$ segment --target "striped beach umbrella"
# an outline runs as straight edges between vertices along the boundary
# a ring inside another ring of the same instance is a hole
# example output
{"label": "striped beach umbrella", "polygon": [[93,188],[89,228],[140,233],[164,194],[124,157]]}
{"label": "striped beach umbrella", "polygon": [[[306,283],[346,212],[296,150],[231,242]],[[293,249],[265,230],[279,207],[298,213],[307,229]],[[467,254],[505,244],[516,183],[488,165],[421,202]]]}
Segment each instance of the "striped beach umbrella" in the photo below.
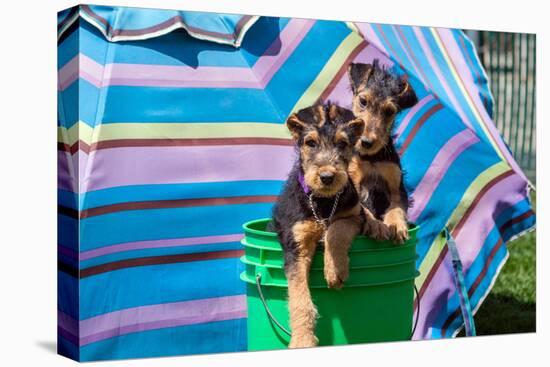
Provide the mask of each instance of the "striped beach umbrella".
{"label": "striped beach umbrella", "polygon": [[414,339],[454,337],[467,320],[465,310],[477,311],[509,254],[504,243],[534,226],[535,218],[529,201],[527,180],[498,133],[491,118],[492,100],[486,76],[471,42],[460,29],[421,27],[82,5],[59,13],[58,32],[58,244],[58,337],[60,353],[82,361],[246,350],[246,302],[244,285],[239,279],[243,222],[268,216],[295,158],[295,151],[284,123],[290,113],[322,99],[350,107],[351,94],[346,71],[350,62],[370,63],[374,58],[399,73],[407,74],[420,102],[397,116],[394,139],[406,172],[405,185],[414,202],[408,217],[420,225],[417,266],[421,274],[417,279],[419,317]]}

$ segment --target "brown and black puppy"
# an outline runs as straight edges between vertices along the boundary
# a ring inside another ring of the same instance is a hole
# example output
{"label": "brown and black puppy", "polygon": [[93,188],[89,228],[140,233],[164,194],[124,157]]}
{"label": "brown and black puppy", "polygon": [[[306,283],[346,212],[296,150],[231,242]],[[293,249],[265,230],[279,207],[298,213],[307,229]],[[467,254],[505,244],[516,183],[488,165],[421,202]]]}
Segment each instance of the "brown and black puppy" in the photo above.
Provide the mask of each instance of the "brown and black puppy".
{"label": "brown and black puppy", "polygon": [[298,150],[298,159],[292,170],[273,210],[273,229],[277,232],[284,251],[285,261],[285,272],[288,282],[288,288],[291,334],[290,348],[308,347],[317,346],[318,340],[314,334],[317,315],[316,308],[312,301],[309,289],[309,273],[311,262],[319,242],[324,239],[324,273],[328,286],[332,288],[340,288],[348,276],[349,270],[348,250],[353,239],[361,230],[361,211],[358,194],[348,175],[348,167],[353,155],[353,148],[364,128],[363,120],[356,118],[351,111],[329,103],[314,105],[290,116],[286,123]]}
{"label": "brown and black puppy", "polygon": [[[372,64],[351,64],[348,70],[353,94],[353,113],[365,122],[364,131],[355,146],[356,153],[349,168],[350,175],[360,195],[366,218],[364,233],[379,239],[390,239],[401,244],[408,239],[407,210],[409,206],[408,195],[404,187],[400,158],[394,146],[392,138],[392,129],[396,114],[402,110],[411,107],[417,103],[417,98],[406,77],[396,75],[380,65],[376,59]],[[380,226],[381,220],[386,226]]]}

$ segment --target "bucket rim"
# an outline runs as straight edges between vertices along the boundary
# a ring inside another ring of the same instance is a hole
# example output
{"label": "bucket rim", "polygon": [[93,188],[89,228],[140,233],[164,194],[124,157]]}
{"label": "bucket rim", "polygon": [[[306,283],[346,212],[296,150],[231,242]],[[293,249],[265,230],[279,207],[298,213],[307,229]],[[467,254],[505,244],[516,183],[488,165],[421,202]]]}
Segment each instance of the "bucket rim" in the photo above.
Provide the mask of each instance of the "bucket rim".
{"label": "bucket rim", "polygon": [[[267,237],[277,238],[278,236],[276,232],[264,231],[256,229],[249,227],[257,223],[270,222],[273,218],[266,217],[262,218],[256,219],[243,223],[242,228],[245,232],[251,233]],[[408,233],[416,235],[419,230],[420,226],[414,223],[408,223],[409,227]],[[354,238],[359,239],[364,239],[371,240],[371,238],[367,236],[363,235],[358,235]]]}
{"label": "bucket rim", "polygon": [[[382,252],[388,252],[408,249],[408,248],[417,246],[418,242],[418,238],[414,241],[407,242],[402,245],[396,245],[386,247],[378,248],[368,248],[358,249],[351,246],[348,253],[360,253],[367,252],[371,253]],[[278,252],[284,252],[279,242],[279,247],[274,247],[264,246],[252,243],[246,241],[246,236],[240,242],[243,246],[262,250]],[[320,247],[315,251],[321,251],[321,247]],[[382,241],[379,243],[383,243],[387,241]]]}
{"label": "bucket rim", "polygon": [[[378,282],[367,284],[354,284],[348,285],[344,284],[343,288],[374,287],[377,286],[382,286],[410,281],[414,281],[420,274],[419,270],[415,270],[414,275],[406,278],[395,280],[383,282]],[[246,275],[246,271],[242,271],[239,276],[242,281],[249,284],[256,284],[256,281],[249,279]],[[284,285],[280,284],[269,284],[259,283],[263,286],[269,287],[288,288],[288,284]],[[331,290],[325,286],[315,286],[309,285],[309,289],[324,289]],[[337,292],[341,290],[339,290],[333,290]]]}
{"label": "bucket rim", "polygon": [[276,232],[264,231],[259,230],[249,227],[254,224],[263,222],[267,222],[271,221],[271,218],[265,217],[263,218],[257,219],[246,222],[242,225],[243,230],[246,232],[252,233],[268,237],[277,237],[277,233]]}
{"label": "bucket rim", "polygon": [[[349,267],[349,271],[356,270],[383,268],[395,267],[404,265],[412,263],[416,263],[419,257],[417,253],[414,257],[403,261],[392,263],[377,265],[351,266]],[[259,264],[255,262],[251,261],[246,258],[246,255],[242,255],[239,259],[243,264],[248,265],[253,265],[258,267],[262,267],[272,269],[284,269],[284,263],[280,266],[271,264]],[[323,270],[323,268],[317,267],[311,267],[310,270],[318,271]]]}

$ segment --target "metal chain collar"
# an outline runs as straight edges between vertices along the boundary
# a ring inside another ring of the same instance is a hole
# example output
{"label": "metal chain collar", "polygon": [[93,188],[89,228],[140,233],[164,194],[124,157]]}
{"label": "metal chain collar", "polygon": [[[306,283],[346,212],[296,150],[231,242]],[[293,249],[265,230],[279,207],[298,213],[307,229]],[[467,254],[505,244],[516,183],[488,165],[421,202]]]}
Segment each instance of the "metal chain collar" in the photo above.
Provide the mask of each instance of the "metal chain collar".
{"label": "metal chain collar", "polygon": [[313,201],[313,194],[312,192],[309,196],[308,194],[309,204],[315,219],[317,223],[324,227],[325,232],[327,230],[327,226],[326,222],[330,223],[331,220],[335,213],[342,190],[336,194],[331,212],[328,218],[320,218],[315,209],[315,207]]}

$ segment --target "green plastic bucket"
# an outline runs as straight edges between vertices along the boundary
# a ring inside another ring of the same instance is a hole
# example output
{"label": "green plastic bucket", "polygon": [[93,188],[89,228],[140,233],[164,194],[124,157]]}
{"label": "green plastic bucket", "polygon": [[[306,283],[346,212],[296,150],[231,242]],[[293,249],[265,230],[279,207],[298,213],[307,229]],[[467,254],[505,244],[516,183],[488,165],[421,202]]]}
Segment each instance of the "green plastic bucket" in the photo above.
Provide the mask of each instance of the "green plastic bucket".
{"label": "green plastic bucket", "polygon": [[[410,239],[404,244],[399,246],[389,242],[377,242],[365,236],[357,236],[350,249],[350,275],[341,290],[328,289],[323,274],[323,251],[319,250],[313,260],[310,275],[310,285],[312,298],[319,312],[316,335],[319,339],[319,345],[335,345],[405,340],[410,338],[413,316],[414,279],[419,274],[415,268],[416,258],[417,226],[412,226],[409,231]],[[284,273],[284,260],[282,248],[275,233],[265,231],[270,219],[260,219],[243,224],[245,236],[242,242],[246,253],[241,259],[245,266],[245,271],[241,273],[241,279],[247,283],[248,318],[247,322],[248,340],[248,350],[269,350],[287,348],[290,338],[276,323],[280,323],[286,330],[290,330],[287,297],[287,282]],[[257,281],[266,303],[265,307],[259,294]]]}

